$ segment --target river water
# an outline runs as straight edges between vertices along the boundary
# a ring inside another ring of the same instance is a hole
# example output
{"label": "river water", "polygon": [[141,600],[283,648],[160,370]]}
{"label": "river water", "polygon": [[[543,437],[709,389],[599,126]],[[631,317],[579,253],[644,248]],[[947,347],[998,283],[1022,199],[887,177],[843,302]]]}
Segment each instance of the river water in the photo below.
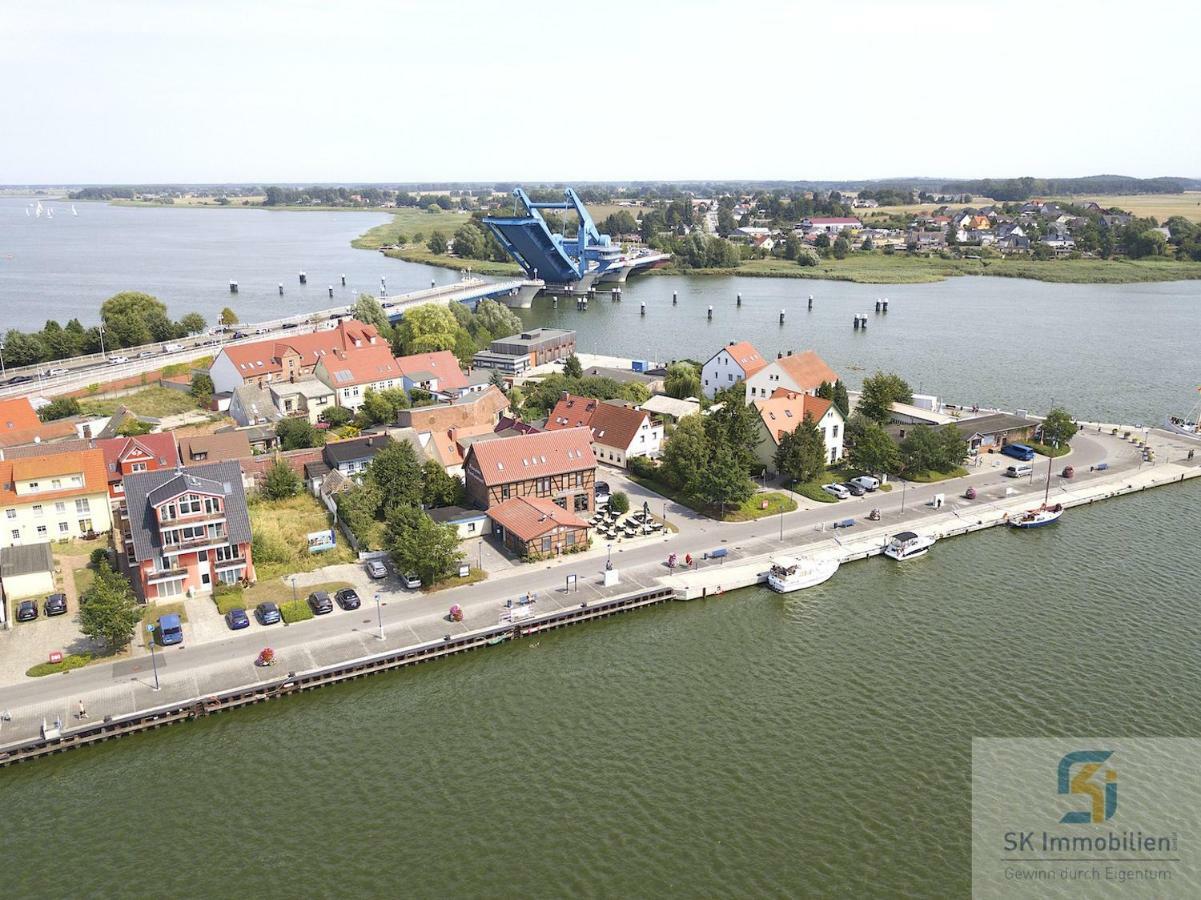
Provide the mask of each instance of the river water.
{"label": "river water", "polygon": [[[1201,681],[1196,677],[1201,601],[1195,588],[1201,485],[1192,483],[1072,511],[1058,526],[1025,534],[996,530],[942,542],[929,557],[901,566],[882,559],[850,564],[824,586],[784,598],[759,588],[653,609],[1,771],[3,896],[413,896],[967,896],[970,891],[970,749],[973,736],[1140,735],[1201,737]],[[1038,406],[1055,395],[1095,414],[1151,418],[1196,382],[1197,284],[1088,289],[984,279],[905,288],[756,280],[651,278],[628,285],[623,302],[595,301],[587,314],[539,300],[527,320],[576,327],[582,349],[650,357],[700,356],[726,338],[750,338],[764,351],[814,346],[839,369],[896,368],[928,390],[971,401]],[[170,224],[213,216],[309,226],[327,214],[120,210]],[[130,268],[102,290],[148,287]],[[892,299],[887,321],[867,304],[879,294]],[[851,332],[853,312],[869,312],[868,334]],[[337,226],[342,241],[368,219]],[[358,250],[374,278],[382,261]],[[784,331],[775,317],[790,302]]]}

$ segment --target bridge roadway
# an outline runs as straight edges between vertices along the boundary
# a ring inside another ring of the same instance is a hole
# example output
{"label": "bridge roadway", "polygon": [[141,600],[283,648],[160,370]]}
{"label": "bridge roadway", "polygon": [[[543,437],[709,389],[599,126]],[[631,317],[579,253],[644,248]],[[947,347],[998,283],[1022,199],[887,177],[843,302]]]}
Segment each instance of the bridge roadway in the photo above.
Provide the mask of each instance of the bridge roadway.
{"label": "bridge roadway", "polygon": [[[324,309],[256,323],[242,323],[224,331],[110,351],[106,354],[93,354],[31,366],[6,368],[5,382],[0,388],[0,398],[20,396],[53,396],[87,388],[91,385],[124,379],[159,370],[168,365],[184,363],[219,352],[223,346],[249,343],[287,334],[307,334],[330,326],[333,320],[348,313],[351,307],[336,306]],[[465,278],[458,282],[384,298],[380,301],[391,318],[398,319],[408,308],[430,302],[475,302],[486,297],[496,296],[504,302],[529,301],[541,283],[518,279],[491,282],[480,278]],[[184,349],[174,352],[162,352],[167,343],[180,343]],[[33,380],[18,384],[8,383],[13,377],[29,376]],[[108,361],[114,357],[125,357],[129,362],[117,364]],[[46,372],[62,369],[63,373],[51,376]],[[235,340],[234,333],[245,335]]]}
{"label": "bridge roadway", "polygon": [[[747,523],[718,523],[632,483],[628,485],[633,508],[647,500],[656,514],[663,512],[680,532],[612,549],[612,559],[623,583],[607,589],[599,584],[609,547],[601,541],[589,552],[546,562],[517,566],[476,584],[425,595],[390,586],[381,591],[384,640],[377,638],[377,609],[367,593],[360,611],[341,611],[292,626],[233,633],[219,640],[166,649],[157,653],[162,691],[154,693],[151,661],[145,654],[37,679],[21,678],[0,688],[0,747],[37,738],[43,722],[62,721],[66,733],[80,725],[73,717],[79,700],[84,698],[92,722],[106,715],[122,715],[275,677],[281,672],[300,672],[374,653],[464,634],[497,623],[505,601],[530,591],[538,592],[537,613],[654,585],[669,574],[664,561],[671,551],[700,558],[704,552],[724,546],[729,554],[723,561],[701,561],[700,570],[719,571],[767,554],[808,552],[831,541],[830,523],[855,517],[860,527],[834,535],[834,540],[854,540],[872,506],[882,510],[881,522],[870,527],[898,531],[932,525],[958,509],[989,509],[1001,503],[1041,503],[1047,464],[1057,473],[1070,462],[1078,473],[1072,481],[1052,478],[1052,502],[1063,491],[1124,489],[1129,485],[1164,483],[1201,471],[1201,459],[1186,459],[1187,445],[1158,430],[1153,434],[1162,461],[1148,466],[1129,442],[1097,432],[1077,435],[1070,456],[1048,461],[1039,457],[1032,480],[1003,478],[1003,466],[981,465],[962,478],[935,484],[899,484],[893,491],[830,504],[810,504],[809,508]],[[268,639],[281,663],[269,674],[253,667],[253,660]],[[446,613],[451,604],[460,604],[465,614],[463,623],[449,623]],[[937,511],[927,505],[936,493],[947,496],[947,506]],[[968,484],[976,487],[980,499],[970,503],[961,497]],[[567,575],[578,574],[578,593],[565,591]],[[1089,471],[1102,461],[1110,466],[1107,471]],[[1070,517],[1058,526],[1070,528]]]}

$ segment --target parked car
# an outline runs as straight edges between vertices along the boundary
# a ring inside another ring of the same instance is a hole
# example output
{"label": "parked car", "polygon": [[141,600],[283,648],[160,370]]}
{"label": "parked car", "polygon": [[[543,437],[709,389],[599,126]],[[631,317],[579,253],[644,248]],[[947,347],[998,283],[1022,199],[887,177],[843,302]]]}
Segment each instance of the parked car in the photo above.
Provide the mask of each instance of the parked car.
{"label": "parked car", "polygon": [[1030,461],[1034,459],[1035,453],[1034,449],[1022,443],[1011,443],[1006,445],[1001,449],[1001,453],[1022,461]]}
{"label": "parked car", "polygon": [[169,613],[158,618],[158,642],[163,646],[182,644],[184,638],[181,620],[179,614]]}
{"label": "parked car", "polygon": [[235,331],[232,336],[234,340],[241,339],[247,337],[247,333],[240,331]]}
{"label": "parked car", "polygon": [[281,329],[294,329],[298,327],[298,323],[292,322],[286,322],[281,325]]}
{"label": "parked car", "polygon": [[366,562],[366,571],[370,578],[375,579],[382,579],[388,576],[388,570],[385,563],[377,559],[373,559]]}
{"label": "parked car", "polygon": [[356,591],[352,588],[339,590],[335,594],[335,599],[339,606],[344,610],[352,610],[361,607],[361,601]]}
{"label": "parked car", "polygon": [[868,492],[874,492],[879,488],[880,482],[877,478],[865,475],[851,479],[851,483],[856,484],[864,490]]}
{"label": "parked car", "polygon": [[258,605],[255,609],[255,617],[261,625],[267,625],[279,623],[281,620],[281,615],[278,606],[273,602],[265,602]]}
{"label": "parked car", "polygon": [[411,572],[403,574],[402,579],[405,588],[412,589],[416,589],[422,587],[422,582],[419,576],[414,573]]}
{"label": "parked car", "polygon": [[853,482],[849,481],[849,482],[842,483],[842,487],[853,496],[857,497],[862,496],[866,493],[865,489]]}
{"label": "parked car", "polygon": [[230,630],[238,630],[249,627],[250,621],[246,612],[243,608],[237,607],[229,610],[225,615],[225,620]]}
{"label": "parked car", "polygon": [[595,501],[597,505],[608,504],[610,497],[610,485],[606,482],[597,481],[595,484],[594,490],[595,494]]}
{"label": "parked car", "polygon": [[333,603],[328,593],[323,591],[318,591],[310,594],[307,599],[308,605],[315,615],[321,615],[333,612]]}
{"label": "parked car", "polygon": [[254,333],[257,335],[262,335],[267,333],[269,329],[263,327],[256,328]]}
{"label": "parked car", "polygon": [[110,365],[117,365],[124,364],[129,362],[128,358],[124,356],[117,355],[110,357],[108,361]]}
{"label": "parked car", "polygon": [[821,486],[823,490],[840,500],[850,498],[850,493],[841,483],[831,483]]}
{"label": "parked car", "polygon": [[1004,473],[1005,477],[1018,478],[1032,475],[1033,471],[1033,466],[1028,463],[1022,463],[1009,466]]}
{"label": "parked car", "polygon": [[55,367],[49,369],[46,373],[48,377],[55,377],[68,374],[69,370],[62,367]]}
{"label": "parked car", "polygon": [[38,618],[38,610],[36,602],[32,600],[24,600],[18,604],[15,617],[18,622],[30,621]]}
{"label": "parked car", "polygon": [[44,612],[47,617],[55,616],[65,614],[68,610],[66,597],[64,593],[55,593],[46,597],[43,607]]}

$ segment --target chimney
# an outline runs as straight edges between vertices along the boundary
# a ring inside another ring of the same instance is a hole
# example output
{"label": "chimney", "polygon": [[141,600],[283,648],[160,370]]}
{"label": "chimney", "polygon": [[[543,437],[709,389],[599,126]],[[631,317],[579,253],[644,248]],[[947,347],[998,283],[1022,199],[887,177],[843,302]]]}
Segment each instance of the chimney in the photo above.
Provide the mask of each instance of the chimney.
{"label": "chimney", "polygon": [[729,340],[728,346],[733,346],[736,342],[732,340],[730,342]]}
{"label": "chimney", "polygon": [[567,400],[569,396],[569,392],[565,390],[561,391],[561,395],[560,396],[561,400]]}
{"label": "chimney", "polygon": [[783,353],[778,351],[777,355],[777,359],[779,359],[783,357]]}
{"label": "chimney", "polygon": [[787,351],[787,354],[790,358],[793,354],[793,351],[791,349]]}

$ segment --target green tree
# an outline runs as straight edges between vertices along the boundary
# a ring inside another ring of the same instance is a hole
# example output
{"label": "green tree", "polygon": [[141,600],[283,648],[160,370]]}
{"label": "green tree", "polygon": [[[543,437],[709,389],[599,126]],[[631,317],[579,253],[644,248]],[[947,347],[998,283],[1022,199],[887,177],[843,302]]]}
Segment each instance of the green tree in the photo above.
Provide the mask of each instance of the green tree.
{"label": "green tree", "polygon": [[737,384],[717,392],[713,401],[721,406],[704,419],[712,448],[727,447],[733,455],[737,465],[744,473],[749,471],[756,461],[756,449],[763,438],[759,426],[759,415],[754,406],[745,402],[745,388]]}
{"label": "green tree", "polygon": [[381,335],[387,338],[392,334],[392,326],[386,313],[378,300],[369,293],[360,293],[351,311],[353,318],[366,324],[374,325]]}
{"label": "green tree", "polygon": [[324,443],[324,435],[315,428],[307,418],[295,417],[291,417],[280,420],[276,425],[276,433],[279,440],[281,449],[285,451],[319,446]]}
{"label": "green tree", "polygon": [[808,482],[814,480],[825,469],[826,457],[825,444],[821,433],[811,415],[806,413],[802,422],[790,433],[783,433],[774,457],[775,469],[782,474],[798,482]]}
{"label": "green tree", "polygon": [[121,292],[104,301],[101,307],[101,319],[104,325],[107,348],[118,348],[136,346],[158,340],[169,340],[174,335],[174,328],[168,317],[166,305],[151,295],[139,292]]}
{"label": "green tree", "polygon": [[650,389],[644,384],[637,382],[625,382],[620,385],[616,399],[621,399],[637,405],[641,405],[651,398],[651,394]]}
{"label": "green tree", "polygon": [[455,231],[453,241],[453,248],[456,256],[466,259],[486,259],[488,251],[487,243],[483,232],[472,222],[466,222]]}
{"label": "green tree", "polygon": [[465,555],[460,551],[457,530],[453,525],[438,525],[424,512],[413,506],[397,505],[388,512],[384,543],[399,571],[417,573],[425,585],[433,585],[453,573]]}
{"label": "green tree", "polygon": [[[374,534],[374,528],[382,503],[382,491],[370,478],[336,495],[337,513],[339,519],[355,536],[360,543],[366,545],[370,535]],[[371,546],[369,549],[382,549]]]}
{"label": "green tree", "polygon": [[850,408],[848,392],[844,383],[841,379],[837,379],[834,385],[832,402],[835,407],[845,419],[850,416]]}
{"label": "green tree", "polygon": [[563,374],[569,378],[583,378],[583,367],[578,357],[573,353],[564,361]]}
{"label": "green tree", "polygon": [[409,400],[402,388],[394,388],[377,391],[369,388],[365,392],[357,414],[357,424],[361,427],[369,427],[376,424],[396,424],[398,411],[409,407]]}
{"label": "green tree", "polygon": [[263,496],[270,500],[280,500],[290,498],[298,494],[302,487],[301,479],[291,467],[281,459],[277,459],[267,471],[262,488]]}
{"label": "green tree", "polygon": [[866,417],[881,424],[887,424],[891,419],[891,404],[896,403],[912,403],[913,396],[910,386],[896,374],[877,371],[874,376],[868,377],[864,381],[858,409]]}
{"label": "green tree", "polygon": [[689,362],[675,362],[668,366],[664,384],[665,393],[669,396],[679,399],[683,399],[691,397],[700,398],[702,389],[699,370]]}
{"label": "green tree", "polygon": [[413,446],[406,441],[394,441],[375,455],[368,469],[368,477],[379,487],[381,494],[381,508],[385,512],[396,506],[419,506],[423,497],[423,471]]}
{"label": "green tree", "polygon": [[81,406],[77,399],[69,397],[59,397],[39,409],[38,414],[41,421],[46,422],[81,414]]}
{"label": "green tree", "polygon": [[834,241],[832,245],[832,250],[833,256],[837,259],[845,259],[851,249],[848,240],[840,234]]}
{"label": "green tree", "polygon": [[203,316],[195,312],[186,313],[180,320],[179,325],[180,336],[188,336],[200,334],[204,332],[206,328],[206,321]]}
{"label": "green tree", "polygon": [[819,255],[812,248],[802,247],[798,252],[796,259],[798,263],[801,267],[814,267],[818,265],[820,261]]}
{"label": "green tree", "polygon": [[608,505],[609,510],[614,513],[619,515],[627,513],[630,507],[630,503],[628,495],[625,492],[619,491],[611,493]]}
{"label": "green tree", "polygon": [[350,423],[354,417],[351,411],[344,407],[338,407],[334,406],[323,410],[319,415],[319,421],[326,424],[331,428],[337,428]]}
{"label": "green tree", "polygon": [[207,406],[212,400],[215,388],[212,379],[209,374],[201,372],[193,375],[191,381],[190,394],[200,406]]}
{"label": "green tree", "polygon": [[433,253],[440,255],[446,254],[448,249],[448,244],[446,239],[441,231],[435,230],[432,234],[427,244],[428,249]]}
{"label": "green tree", "polygon": [[422,466],[422,504],[428,508],[436,508],[461,504],[464,499],[464,486],[461,480],[447,473],[436,460],[426,460]]}
{"label": "green tree", "polygon": [[503,391],[506,391],[507,385],[499,369],[493,369],[489,378],[489,383],[494,386]]}
{"label": "green tree", "polygon": [[847,422],[846,433],[847,446],[846,453],[848,463],[852,468],[868,473],[881,474],[885,473],[894,474],[900,470],[900,454],[896,443],[880,424],[861,415],[855,415]]}
{"label": "green tree", "polygon": [[230,307],[226,307],[222,311],[219,318],[220,324],[227,326],[235,325],[239,323],[239,319],[235,312]]}
{"label": "green tree", "polygon": [[491,335],[497,337],[504,337],[521,332],[524,326],[520,318],[510,308],[495,300],[485,299],[478,304],[474,316],[474,320],[481,329],[485,330]]}
{"label": "green tree", "polygon": [[454,315],[446,306],[432,303],[419,306],[406,312],[397,332],[399,340],[405,353],[412,354],[454,349],[458,332],[460,327]]}
{"label": "green tree", "polygon": [[1056,407],[1049,411],[1041,427],[1042,441],[1047,444],[1066,447],[1078,429],[1068,412],[1063,407]]}
{"label": "green tree", "polygon": [[680,420],[663,449],[661,471],[665,480],[670,484],[681,489],[688,490],[690,485],[695,484],[709,456],[709,439],[704,420],[700,415],[689,415]]}
{"label": "green tree", "polygon": [[910,428],[899,446],[904,472],[914,474],[932,471],[939,471],[942,453],[936,432],[927,426],[918,424]]}
{"label": "green tree", "polygon": [[129,643],[133,632],[142,616],[129,581],[111,568],[106,558],[96,566],[93,584],[82,594],[79,612],[80,630],[94,640],[102,641],[107,648],[115,651]]}
{"label": "green tree", "polygon": [[935,466],[939,472],[949,472],[962,464],[968,453],[968,443],[956,426],[952,424],[947,424],[938,429],[936,433],[936,443],[937,451],[935,459]]}
{"label": "green tree", "polygon": [[734,447],[725,443],[715,443],[707,461],[698,474],[690,492],[710,507],[720,507],[724,516],[726,507],[739,505],[754,493],[754,485],[748,477],[746,464]]}

